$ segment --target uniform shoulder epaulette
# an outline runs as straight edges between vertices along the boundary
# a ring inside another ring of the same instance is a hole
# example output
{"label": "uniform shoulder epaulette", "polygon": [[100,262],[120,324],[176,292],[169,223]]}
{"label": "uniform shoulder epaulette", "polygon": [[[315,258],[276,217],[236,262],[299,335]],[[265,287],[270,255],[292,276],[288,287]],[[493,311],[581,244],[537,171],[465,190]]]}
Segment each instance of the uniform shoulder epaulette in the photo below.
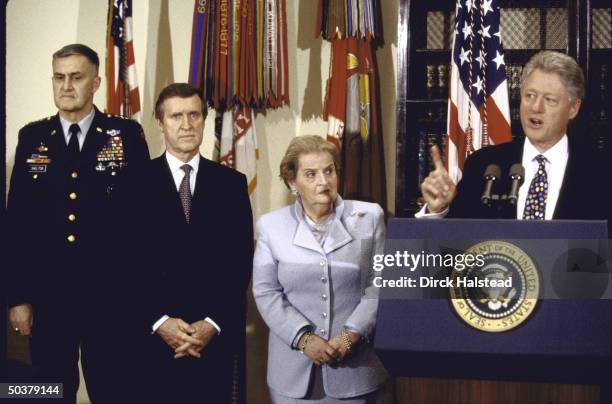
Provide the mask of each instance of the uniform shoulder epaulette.
{"label": "uniform shoulder epaulette", "polygon": [[49,121],[55,117],[55,115],[52,115],[38,120],[32,121],[23,126],[26,127],[39,124],[48,122]]}

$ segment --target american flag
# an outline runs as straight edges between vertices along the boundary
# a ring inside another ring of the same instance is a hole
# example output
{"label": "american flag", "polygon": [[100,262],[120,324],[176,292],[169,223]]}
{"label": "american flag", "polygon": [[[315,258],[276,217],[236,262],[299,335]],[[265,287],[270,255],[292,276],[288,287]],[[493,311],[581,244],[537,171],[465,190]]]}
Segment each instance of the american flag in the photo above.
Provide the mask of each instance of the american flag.
{"label": "american flag", "polygon": [[107,112],[131,118],[140,122],[141,118],[140,105],[132,36],[132,0],[109,0],[107,39],[106,75],[107,79]]}
{"label": "american flag", "polygon": [[510,119],[507,84],[506,80],[504,55],[500,30],[500,12],[497,0],[457,0],[450,82],[450,91],[448,103],[448,121],[447,132],[449,136],[446,159],[450,176],[456,183],[460,180],[465,158],[474,151],[488,145],[511,141]]}

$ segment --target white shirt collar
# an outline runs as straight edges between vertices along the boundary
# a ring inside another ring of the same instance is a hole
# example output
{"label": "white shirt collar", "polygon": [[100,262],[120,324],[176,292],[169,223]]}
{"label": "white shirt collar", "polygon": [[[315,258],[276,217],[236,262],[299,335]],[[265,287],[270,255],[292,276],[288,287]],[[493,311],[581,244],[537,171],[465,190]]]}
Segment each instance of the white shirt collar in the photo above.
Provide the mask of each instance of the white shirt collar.
{"label": "white shirt collar", "polygon": [[531,161],[532,163],[537,155],[543,155],[552,166],[561,161],[567,161],[568,151],[568,138],[565,133],[562,138],[553,146],[543,153],[540,153],[527,137],[524,143],[523,157],[522,161],[524,166],[527,166]]}
{"label": "white shirt collar", "polygon": [[[91,111],[82,119],[77,123],[80,128],[79,139],[81,145],[93,122],[95,114],[95,108],[92,107]],[[65,119],[61,115],[59,116],[66,143],[68,143],[70,134],[69,129],[73,123]]]}
{"label": "white shirt collar", "polygon": [[185,163],[170,153],[166,150],[165,156],[171,171],[173,174],[179,172],[183,173],[184,171],[180,168],[185,164],[191,165],[193,175],[196,176],[199,165],[200,159],[200,155],[198,152],[189,162]]}

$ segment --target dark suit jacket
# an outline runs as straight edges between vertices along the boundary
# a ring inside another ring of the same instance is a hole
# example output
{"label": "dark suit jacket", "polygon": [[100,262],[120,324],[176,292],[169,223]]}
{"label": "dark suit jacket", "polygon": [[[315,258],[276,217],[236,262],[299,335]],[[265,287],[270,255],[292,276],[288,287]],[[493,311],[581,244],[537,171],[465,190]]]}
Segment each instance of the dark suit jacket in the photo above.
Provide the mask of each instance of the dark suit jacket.
{"label": "dark suit jacket", "polygon": [[[140,233],[137,238],[144,242],[142,254],[151,258],[143,270],[143,278],[148,281],[141,286],[147,293],[142,303],[143,333],[150,334],[152,325],[164,314],[181,318],[189,323],[209,317],[221,327],[221,334],[213,338],[212,343],[203,350],[201,359],[186,358],[174,361],[171,349],[156,335],[150,336],[152,353],[146,361],[158,359],[156,371],[168,371],[165,377],[183,382],[193,375],[190,383],[201,390],[208,377],[220,376],[219,386],[207,386],[210,393],[214,387],[230,392],[234,355],[243,355],[245,322],[246,291],[252,269],[253,245],[253,232],[252,217],[245,175],[236,171],[205,159],[201,156],[192,203],[191,220],[187,225],[179,196],[165,156],[153,159],[142,174],[135,210],[141,218]],[[182,365],[197,364],[195,374],[184,375]],[[165,386],[172,386],[172,382],[166,381]]]}
{"label": "dark suit jacket", "polygon": [[[570,138],[568,160],[558,201],[553,215],[553,219],[582,219],[586,220],[603,219],[609,219],[609,194],[606,178],[602,178],[602,173],[606,172],[597,152],[593,151]],[[489,164],[497,164],[501,167],[502,178],[494,184],[493,193],[504,194],[510,190],[510,181],[508,174],[510,167],[516,163],[521,163],[523,151],[524,139],[516,139],[511,142],[484,148],[477,151],[466,160],[463,172],[463,176],[457,187],[457,195],[452,203],[447,217],[458,218],[500,218],[515,219],[517,212],[517,207],[498,210],[485,207],[481,202],[480,198],[484,189],[484,172]],[[526,182],[522,187],[530,187]]]}
{"label": "dark suit jacket", "polygon": [[[108,292],[98,281],[117,280],[112,274],[118,260],[114,250],[114,241],[124,228],[118,218],[114,195],[123,187],[129,188],[132,177],[130,173],[149,161],[149,153],[141,126],[136,121],[101,113],[96,107],[95,115],[76,165],[69,162],[68,151],[58,114],[26,125],[20,130],[11,179],[7,214],[9,225],[12,281],[9,291],[9,306],[43,300],[45,304],[65,298],[78,301],[82,298],[90,301],[91,293],[96,290],[107,296]],[[74,192],[74,200],[68,196]],[[71,234],[74,241],[67,240]],[[87,293],[74,296],[82,291]]]}

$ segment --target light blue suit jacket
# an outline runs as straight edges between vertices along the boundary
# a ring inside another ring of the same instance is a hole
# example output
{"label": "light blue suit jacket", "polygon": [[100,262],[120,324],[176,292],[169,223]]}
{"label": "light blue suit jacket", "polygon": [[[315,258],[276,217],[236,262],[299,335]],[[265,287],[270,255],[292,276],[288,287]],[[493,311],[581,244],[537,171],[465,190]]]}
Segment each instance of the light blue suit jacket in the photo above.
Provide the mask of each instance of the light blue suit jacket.
{"label": "light blue suit jacket", "polygon": [[[376,204],[350,200],[344,201],[338,196],[335,205],[335,215],[323,247],[317,242],[304,219],[302,207],[299,202],[262,216],[256,224],[257,242],[254,260],[253,291],[259,311],[270,329],[267,378],[269,386],[280,394],[294,398],[303,398],[307,392],[313,364],[309,358],[292,347],[299,332],[306,326],[311,327],[314,333],[327,340],[339,333],[344,327],[354,330],[364,337],[372,337],[378,304],[377,289],[371,286],[372,254],[383,252],[385,230],[383,210]],[[375,390],[384,383],[387,373],[370,344],[362,342],[351,355],[335,367],[323,365],[323,381],[326,394],[331,397],[344,398],[358,396]]]}

